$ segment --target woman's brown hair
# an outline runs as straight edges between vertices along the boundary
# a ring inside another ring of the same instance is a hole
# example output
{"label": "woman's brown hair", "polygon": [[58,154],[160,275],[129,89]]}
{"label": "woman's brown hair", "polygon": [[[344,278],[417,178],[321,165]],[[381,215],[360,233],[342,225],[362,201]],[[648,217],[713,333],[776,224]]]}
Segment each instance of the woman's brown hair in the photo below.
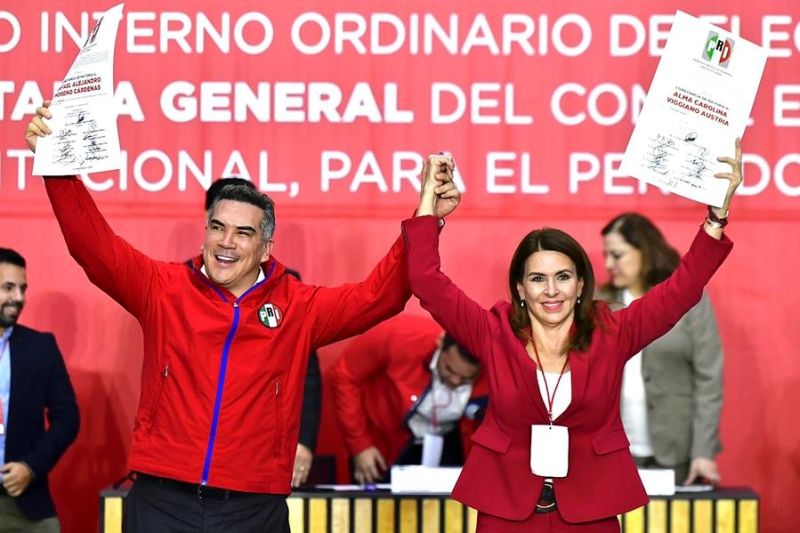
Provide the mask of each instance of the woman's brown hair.
{"label": "woman's brown hair", "polygon": [[[638,213],[629,212],[619,215],[610,221],[601,231],[602,237],[612,233],[619,233],[628,244],[640,251],[641,255],[641,264],[640,279],[646,292],[655,285],[667,279],[677,267],[680,261],[680,254],[671,246],[667,243],[662,233],[649,219]],[[606,289],[615,289],[609,281],[602,287]]]}
{"label": "woman's brown hair", "polygon": [[513,255],[509,268],[508,280],[512,307],[510,322],[515,333],[520,339],[530,340],[527,331],[531,324],[527,309],[521,306],[521,300],[518,293],[517,284],[523,282],[526,261],[534,253],[540,251],[554,251],[562,253],[569,257],[575,265],[577,278],[583,281],[583,289],[580,295],[581,301],[575,306],[574,322],[575,328],[571,333],[567,349],[583,351],[588,348],[595,326],[593,298],[595,281],[592,266],[585,251],[577,241],[565,232],[552,228],[542,228],[531,232],[522,239]]}

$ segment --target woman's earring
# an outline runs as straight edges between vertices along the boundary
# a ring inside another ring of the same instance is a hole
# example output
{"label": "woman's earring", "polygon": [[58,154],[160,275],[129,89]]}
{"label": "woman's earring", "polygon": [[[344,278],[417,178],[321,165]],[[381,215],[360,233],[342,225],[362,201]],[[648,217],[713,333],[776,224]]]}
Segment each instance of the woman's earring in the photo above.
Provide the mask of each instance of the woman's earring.
{"label": "woman's earring", "polygon": [[525,301],[521,299],[520,300],[520,307],[523,308],[525,307]]}
{"label": "woman's earring", "polygon": [[581,302],[581,298],[579,295],[577,298],[577,303],[579,306]]}

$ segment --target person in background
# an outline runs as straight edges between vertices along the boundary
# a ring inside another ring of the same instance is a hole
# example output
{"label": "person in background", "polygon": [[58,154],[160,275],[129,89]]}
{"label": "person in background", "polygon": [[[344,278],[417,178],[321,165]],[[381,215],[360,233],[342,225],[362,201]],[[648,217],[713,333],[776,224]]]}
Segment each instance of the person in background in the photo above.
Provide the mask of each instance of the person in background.
{"label": "person in background", "polygon": [[[715,458],[721,449],[719,427],[723,393],[722,388],[723,355],[716,320],[708,296],[704,293],[699,302],[667,333],[650,344],[626,363],[623,379],[621,411],[622,421],[631,444],[631,452],[640,467],[673,468],[676,473],[676,483],[689,484],[696,482],[719,484],[720,478]],[[610,278],[597,295],[617,308],[628,306],[670,276],[680,263],[680,254],[669,245],[660,231],[649,219],[639,213],[624,213],[614,218],[602,229],[605,263]]]}
{"label": "person in background", "polygon": [[54,533],[60,530],[48,483],[48,475],[76,437],[80,426],[79,412],[74,393],[61,353],[52,334],[37,331],[19,324],[18,320],[26,301],[27,281],[25,260],[18,252],[7,248],[0,248],[0,533],[11,532]]}
{"label": "person in background", "polygon": [[545,228],[532,231],[521,240],[511,260],[507,276],[511,302],[500,301],[489,311],[471,299],[441,271],[436,187],[453,177],[441,168],[433,180],[426,175],[416,216],[401,223],[408,253],[408,273],[412,291],[440,325],[480,360],[487,373],[491,393],[485,419],[472,438],[474,444],[452,494],[454,498],[478,511],[477,533],[508,533],[536,531],[620,532],[619,515],[644,505],[648,501],[619,416],[624,363],[670,329],[701,300],[704,288],[734,246],[724,233],[733,194],[741,182],[742,150],[737,138],[734,157],[718,157],[731,168],[714,176],[729,181],[722,207],[709,207],[691,246],[672,275],[626,307],[612,312],[607,303],[594,299],[594,274],[586,252],[576,240],[559,229]]}
{"label": "person in background", "polygon": [[475,412],[481,409],[487,391],[485,380],[476,381],[481,373],[478,361],[428,318],[409,315],[401,315],[383,323],[352,341],[332,366],[326,378],[333,391],[335,414],[349,453],[352,457],[354,481],[363,484],[384,481],[392,464],[421,464],[424,436],[428,434],[443,436],[442,454],[439,464],[443,466],[463,465],[467,440],[476,427]]}
{"label": "person in background", "polygon": [[[309,355],[308,364],[304,386],[299,435],[296,450],[292,481],[292,486],[296,488],[305,483],[308,478],[312,465],[318,434],[320,422],[322,391],[322,383],[318,356],[316,350],[312,350]],[[207,212],[223,188],[228,185],[239,185],[249,187],[255,190],[255,186],[248,180],[238,177],[226,177],[214,181],[206,191],[204,208]],[[301,280],[299,272],[286,267],[286,274]]]}

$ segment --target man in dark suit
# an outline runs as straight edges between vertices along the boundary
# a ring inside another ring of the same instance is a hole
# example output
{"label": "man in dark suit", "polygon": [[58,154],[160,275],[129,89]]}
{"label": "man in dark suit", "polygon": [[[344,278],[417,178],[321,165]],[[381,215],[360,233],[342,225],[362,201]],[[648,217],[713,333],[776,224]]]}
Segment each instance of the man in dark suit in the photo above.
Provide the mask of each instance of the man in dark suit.
{"label": "man in dark suit", "polygon": [[24,305],[27,286],[25,260],[21,255],[10,249],[0,247],[0,466],[0,532],[11,531],[49,532],[60,531],[55,509],[48,487],[48,474],[75,438],[79,427],[79,415],[74,393],[60,352],[52,334],[38,332],[16,323]]}

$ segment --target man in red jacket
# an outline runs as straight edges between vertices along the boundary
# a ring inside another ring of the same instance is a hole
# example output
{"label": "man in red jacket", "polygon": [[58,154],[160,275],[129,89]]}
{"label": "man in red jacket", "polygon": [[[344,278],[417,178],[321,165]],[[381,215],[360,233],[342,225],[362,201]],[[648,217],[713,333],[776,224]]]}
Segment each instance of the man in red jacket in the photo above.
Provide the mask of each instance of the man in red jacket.
{"label": "man in red jacket", "polygon": [[[305,379],[300,422],[299,437],[296,450],[292,480],[292,487],[298,487],[307,482],[311,468],[318,435],[321,407],[322,388],[318,355],[314,349],[309,355]],[[209,210],[224,187],[231,185],[241,185],[255,190],[255,186],[249,181],[239,177],[223,177],[212,183],[206,192],[204,206],[205,212]],[[286,273],[300,280],[300,273],[287,267]]]}
{"label": "man in red jacket", "polygon": [[352,342],[332,367],[326,379],[334,393],[335,411],[348,451],[353,458],[353,478],[359,483],[373,483],[383,479],[392,464],[421,464],[423,444],[426,435],[437,435],[442,441],[441,465],[462,465],[466,450],[464,444],[479,423],[476,415],[483,411],[488,390],[484,380],[476,382],[480,373],[479,363],[471,354],[442,332],[440,327],[429,319],[416,316],[402,315],[383,323]]}
{"label": "man in red jacket", "polygon": [[[183,264],[161,262],[148,258],[112,231],[80,181],[74,176],[45,179],[45,187],[70,252],[92,282],[118,302],[138,320],[142,328],[144,351],[140,399],[135,419],[129,463],[138,476],[126,500],[124,522],[127,532],[184,531],[289,532],[286,496],[290,491],[304,380],[310,350],[357,334],[402,310],[409,296],[403,240],[399,239],[363,282],[332,288],[309,286],[286,274],[286,269],[271,255],[275,225],[273,201],[246,186],[223,190],[208,211],[202,254]],[[46,101],[26,128],[25,138],[32,151],[38,138],[52,133],[43,119],[52,117]],[[458,205],[459,194],[449,179],[438,188],[437,213],[444,217]],[[443,157],[434,164],[435,170],[452,169],[452,161]]]}

